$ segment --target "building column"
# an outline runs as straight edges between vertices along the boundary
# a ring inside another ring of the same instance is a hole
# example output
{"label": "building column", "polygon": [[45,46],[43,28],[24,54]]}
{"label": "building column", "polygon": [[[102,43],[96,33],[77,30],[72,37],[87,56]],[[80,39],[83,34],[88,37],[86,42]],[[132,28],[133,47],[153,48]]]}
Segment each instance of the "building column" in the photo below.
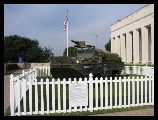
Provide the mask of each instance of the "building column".
{"label": "building column", "polygon": [[151,25],[151,61],[154,65],[154,21]]}
{"label": "building column", "polygon": [[139,63],[142,63],[142,31],[143,30],[139,29]]}
{"label": "building column", "polygon": [[125,35],[123,33],[120,37],[121,41],[121,54],[122,62],[126,62],[125,47]]}
{"label": "building column", "polygon": [[142,63],[144,64],[148,63],[148,28],[144,26],[145,27],[140,28],[142,29]]}
{"label": "building column", "polygon": [[117,47],[118,41],[118,37],[115,37],[115,53],[118,53],[118,45]]}
{"label": "building column", "polygon": [[120,36],[117,36],[117,52],[120,58]]}
{"label": "building column", "polygon": [[115,38],[113,37],[111,37],[111,52],[114,53],[115,51]]}
{"label": "building column", "polygon": [[139,34],[138,30],[133,30],[133,55],[134,53],[133,58],[134,56],[133,63],[137,64],[135,63],[139,63]]}
{"label": "building column", "polygon": [[126,42],[127,46],[126,44],[127,48],[127,63],[131,63],[132,61],[132,36],[130,32],[127,32],[126,35]]}

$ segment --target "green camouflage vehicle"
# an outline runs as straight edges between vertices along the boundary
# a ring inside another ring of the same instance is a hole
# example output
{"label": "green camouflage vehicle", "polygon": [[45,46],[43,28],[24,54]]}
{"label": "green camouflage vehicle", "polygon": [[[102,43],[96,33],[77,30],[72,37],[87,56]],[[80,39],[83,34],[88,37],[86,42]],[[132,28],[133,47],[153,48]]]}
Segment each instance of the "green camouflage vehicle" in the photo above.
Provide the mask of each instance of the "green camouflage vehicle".
{"label": "green camouflage vehicle", "polygon": [[59,56],[57,57],[49,57],[48,59],[50,63],[51,61],[51,73],[53,77],[53,78],[57,79],[58,78],[62,79],[64,78],[68,79],[69,78],[82,78],[89,77],[89,74],[92,73],[93,75],[93,77],[99,77],[97,78],[104,77],[102,78],[109,77],[115,77],[117,73],[118,74],[122,74],[121,73],[124,67],[124,64],[118,54],[109,52],[106,52],[102,50],[95,48],[95,46],[87,45],[85,45],[85,41],[77,41],[71,40],[72,42],[76,44],[77,45],[74,45],[78,50],[76,54],[78,56],[74,57]]}

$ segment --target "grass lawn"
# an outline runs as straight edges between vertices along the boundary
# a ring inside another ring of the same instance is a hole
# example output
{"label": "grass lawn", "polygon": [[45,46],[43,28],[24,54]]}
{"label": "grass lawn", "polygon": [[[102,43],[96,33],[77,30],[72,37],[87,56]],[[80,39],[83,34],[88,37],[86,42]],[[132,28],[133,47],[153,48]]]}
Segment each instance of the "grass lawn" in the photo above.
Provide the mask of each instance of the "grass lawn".
{"label": "grass lawn", "polygon": [[145,65],[152,67],[154,67],[154,64],[126,64],[126,63],[123,65],[128,66],[135,66],[133,65],[138,66],[147,66]]}

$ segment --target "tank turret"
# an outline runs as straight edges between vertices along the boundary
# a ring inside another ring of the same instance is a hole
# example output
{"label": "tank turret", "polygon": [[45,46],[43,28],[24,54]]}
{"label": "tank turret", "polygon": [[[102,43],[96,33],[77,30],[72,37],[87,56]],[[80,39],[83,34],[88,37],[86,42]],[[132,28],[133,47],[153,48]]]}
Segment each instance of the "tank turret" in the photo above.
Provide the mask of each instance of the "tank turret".
{"label": "tank turret", "polygon": [[[97,53],[99,54],[98,59],[100,56],[103,60],[102,62],[106,61],[107,62],[122,62],[119,60],[121,60],[118,54],[117,53],[113,53],[101,50],[102,49],[95,48],[95,46],[89,45],[85,45],[85,41],[77,41],[71,40],[72,42],[76,44],[75,46],[74,44],[74,47],[81,48],[81,49],[85,48],[89,49],[84,51],[84,52],[78,52],[83,54],[78,54],[79,57],[82,58],[80,57],[85,57],[85,55],[88,56],[90,54],[90,50],[93,51],[97,52],[96,53],[95,53],[95,55],[97,58],[97,54],[96,54]],[[99,64],[100,62],[99,58],[98,60]],[[87,53],[85,54],[83,53]]]}

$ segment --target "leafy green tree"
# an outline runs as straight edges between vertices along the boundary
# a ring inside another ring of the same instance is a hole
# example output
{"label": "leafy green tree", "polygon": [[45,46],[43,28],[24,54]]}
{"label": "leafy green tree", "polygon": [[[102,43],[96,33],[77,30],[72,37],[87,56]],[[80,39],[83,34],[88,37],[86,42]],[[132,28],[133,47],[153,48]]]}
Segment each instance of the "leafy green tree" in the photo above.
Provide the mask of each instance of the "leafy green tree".
{"label": "leafy green tree", "polygon": [[[72,47],[68,47],[68,56],[73,57],[75,57],[76,56],[77,48],[70,46]],[[63,55],[63,56],[67,56],[67,48],[65,48]]]}
{"label": "leafy green tree", "polygon": [[13,35],[9,36],[5,36],[4,39],[4,62],[17,62],[19,61],[19,57],[23,57],[23,61],[28,62],[45,62],[48,58],[48,56],[52,56],[53,54],[52,49],[49,47],[47,47],[43,48],[39,46],[39,43],[36,39],[32,40],[28,38],[19,36],[17,35]]}
{"label": "leafy green tree", "polygon": [[48,62],[48,57],[50,56],[54,56],[54,53],[52,52],[53,50],[49,45],[48,47],[44,47],[43,50],[43,58],[45,58],[41,61],[45,62]]}
{"label": "leafy green tree", "polygon": [[109,41],[105,46],[105,50],[111,52],[111,39],[110,37]]}

